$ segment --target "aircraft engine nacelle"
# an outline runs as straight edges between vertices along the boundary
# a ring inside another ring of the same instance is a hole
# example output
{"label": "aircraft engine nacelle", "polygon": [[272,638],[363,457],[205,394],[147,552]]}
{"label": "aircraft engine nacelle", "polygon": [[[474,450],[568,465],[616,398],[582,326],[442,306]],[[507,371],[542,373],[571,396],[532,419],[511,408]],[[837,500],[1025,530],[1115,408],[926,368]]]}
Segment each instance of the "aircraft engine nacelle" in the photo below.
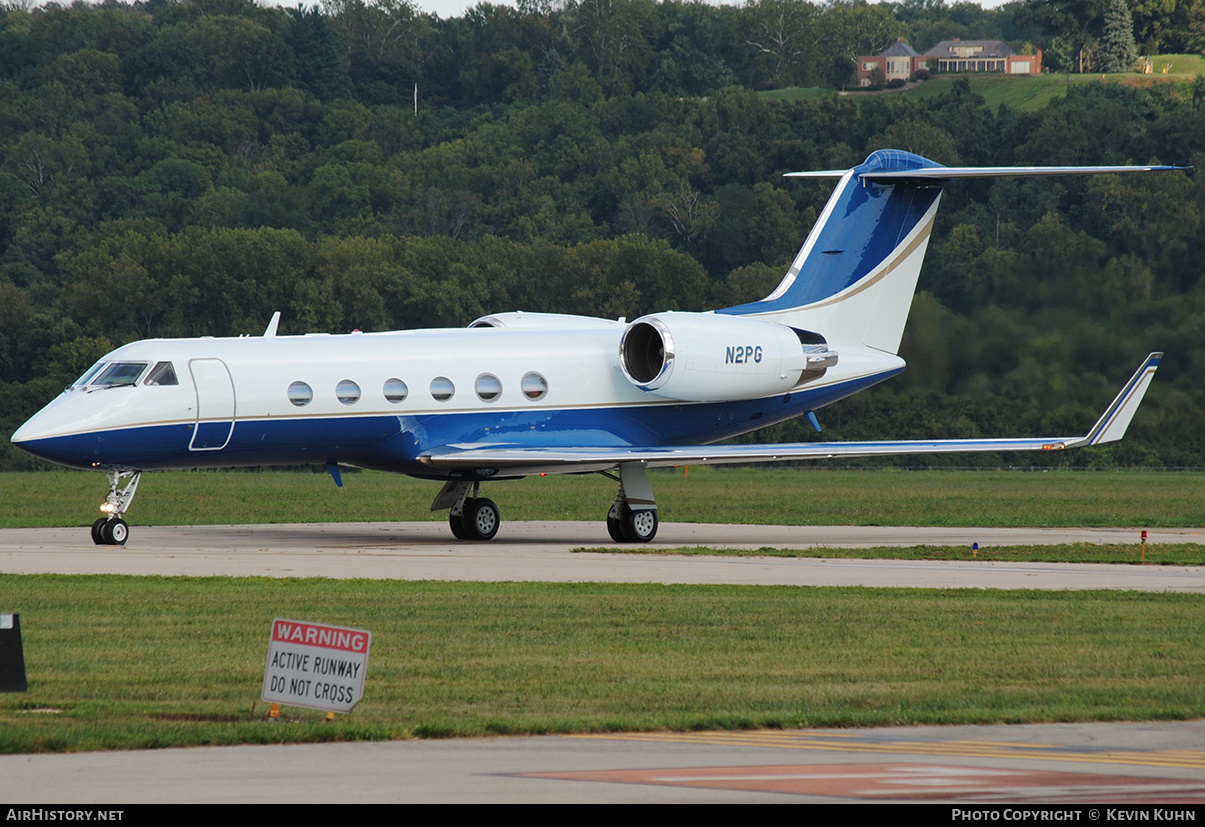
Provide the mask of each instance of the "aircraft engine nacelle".
{"label": "aircraft engine nacelle", "polygon": [[639,318],[628,325],[620,342],[620,365],[626,377],[640,389],[664,398],[696,402],[717,402],[764,397],[787,392],[806,380],[817,378],[837,362],[837,354],[829,351],[822,336],[783,325],[746,318],[705,313],[662,313]]}

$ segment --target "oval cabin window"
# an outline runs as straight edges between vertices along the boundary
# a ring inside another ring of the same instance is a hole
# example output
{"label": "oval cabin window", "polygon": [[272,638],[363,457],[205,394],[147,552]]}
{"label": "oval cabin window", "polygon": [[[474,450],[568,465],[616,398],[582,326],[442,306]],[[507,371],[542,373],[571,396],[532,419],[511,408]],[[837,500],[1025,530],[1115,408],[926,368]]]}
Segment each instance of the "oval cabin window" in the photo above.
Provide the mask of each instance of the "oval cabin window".
{"label": "oval cabin window", "polygon": [[521,391],[526,398],[533,401],[538,400],[544,397],[548,390],[548,384],[545,378],[540,374],[533,372],[529,372],[521,379]]}
{"label": "oval cabin window", "polygon": [[483,401],[488,402],[492,402],[498,399],[502,392],[502,386],[500,380],[495,376],[491,374],[483,374],[477,378],[475,385],[475,390],[478,397]]}
{"label": "oval cabin window", "polygon": [[351,405],[357,402],[361,395],[361,389],[354,381],[345,379],[339,382],[336,388],[336,396],[339,402],[345,405]]}
{"label": "oval cabin window", "polygon": [[408,387],[402,380],[395,378],[390,378],[384,383],[383,390],[384,396],[388,402],[396,404],[404,401],[408,394]]}
{"label": "oval cabin window", "polygon": [[313,395],[311,387],[306,383],[299,381],[295,381],[288,386],[288,398],[291,403],[299,407],[307,405],[312,401]]}
{"label": "oval cabin window", "polygon": [[452,382],[448,378],[440,376],[433,379],[430,385],[430,392],[432,397],[437,401],[443,402],[451,399],[455,392],[455,388]]}

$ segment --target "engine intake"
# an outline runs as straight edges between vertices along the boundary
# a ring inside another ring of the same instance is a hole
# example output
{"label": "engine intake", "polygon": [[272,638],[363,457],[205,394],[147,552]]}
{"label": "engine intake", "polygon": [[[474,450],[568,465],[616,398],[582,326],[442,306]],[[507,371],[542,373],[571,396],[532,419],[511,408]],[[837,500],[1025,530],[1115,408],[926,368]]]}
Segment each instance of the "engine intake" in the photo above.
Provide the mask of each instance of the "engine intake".
{"label": "engine intake", "polygon": [[642,317],[629,324],[620,341],[620,367],[630,382],[644,391],[669,399],[705,402],[757,398],[787,392],[803,382],[817,378],[838,361],[819,334],[796,330],[784,325],[747,318],[703,313],[665,313]]}

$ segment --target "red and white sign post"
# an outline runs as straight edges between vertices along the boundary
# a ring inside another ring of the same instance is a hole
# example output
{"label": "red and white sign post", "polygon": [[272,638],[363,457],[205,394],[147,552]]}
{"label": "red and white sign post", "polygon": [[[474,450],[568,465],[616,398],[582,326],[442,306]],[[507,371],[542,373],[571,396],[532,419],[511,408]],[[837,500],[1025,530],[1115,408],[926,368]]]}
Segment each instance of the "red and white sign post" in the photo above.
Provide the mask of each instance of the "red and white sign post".
{"label": "red and white sign post", "polygon": [[261,698],[265,702],[347,713],[351,711],[363,695],[371,637],[370,631],[278,618],[273,621]]}

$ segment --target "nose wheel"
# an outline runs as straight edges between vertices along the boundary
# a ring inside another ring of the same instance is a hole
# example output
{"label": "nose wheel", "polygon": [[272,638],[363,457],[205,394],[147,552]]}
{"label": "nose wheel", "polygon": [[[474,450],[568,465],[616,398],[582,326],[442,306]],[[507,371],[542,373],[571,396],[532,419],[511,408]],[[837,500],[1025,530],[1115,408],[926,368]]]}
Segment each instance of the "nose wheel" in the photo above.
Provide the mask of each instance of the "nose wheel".
{"label": "nose wheel", "polygon": [[129,525],[119,517],[113,518],[99,518],[92,526],[92,539],[95,545],[125,545],[129,535]]}
{"label": "nose wheel", "polygon": [[[108,471],[110,490],[100,509],[110,516],[100,518],[91,525],[91,536],[95,545],[125,545],[129,535],[129,527],[122,517],[131,504],[141,476],[139,471]],[[122,480],[128,478],[124,486],[121,486]]]}

